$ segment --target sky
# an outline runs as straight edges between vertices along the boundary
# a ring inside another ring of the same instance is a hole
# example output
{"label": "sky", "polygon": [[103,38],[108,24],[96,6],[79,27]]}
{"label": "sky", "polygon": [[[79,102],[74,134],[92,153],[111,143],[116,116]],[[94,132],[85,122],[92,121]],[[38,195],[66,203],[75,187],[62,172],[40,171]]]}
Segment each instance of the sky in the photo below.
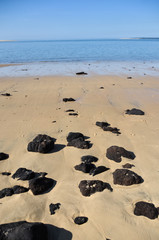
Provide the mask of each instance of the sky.
{"label": "sky", "polygon": [[0,0],[0,40],[41,40],[86,39],[122,38],[137,37],[159,37],[159,0]]}

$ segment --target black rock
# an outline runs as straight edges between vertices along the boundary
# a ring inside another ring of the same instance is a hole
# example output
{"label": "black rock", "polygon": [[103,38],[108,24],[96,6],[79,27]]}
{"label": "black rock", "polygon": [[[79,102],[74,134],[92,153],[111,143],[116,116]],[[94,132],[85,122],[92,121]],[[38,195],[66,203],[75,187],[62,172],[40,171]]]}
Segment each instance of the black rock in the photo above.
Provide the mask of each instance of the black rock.
{"label": "black rock", "polygon": [[104,87],[100,87],[100,89],[104,89]]}
{"label": "black rock", "polygon": [[9,93],[5,93],[0,95],[4,96],[11,96],[11,94]]}
{"label": "black rock", "polygon": [[97,120],[96,125],[97,126],[101,127],[101,128],[110,126],[110,124],[106,122],[98,122]]}
{"label": "black rock", "polygon": [[75,112],[75,110],[71,109],[69,109],[64,112]]}
{"label": "black rock", "polygon": [[18,194],[26,192],[30,191],[29,190],[29,188],[26,188],[22,186],[16,185],[12,188],[14,193],[14,194]]}
{"label": "black rock", "polygon": [[59,209],[60,209],[60,205],[62,205],[60,203],[52,204],[52,202],[49,206],[50,211],[51,215],[55,214],[55,211]]}
{"label": "black rock", "polygon": [[88,220],[88,218],[83,216],[79,216],[81,217],[77,217],[74,219],[74,223],[78,225],[81,225],[87,222]]}
{"label": "black rock", "polygon": [[82,162],[86,163],[97,162],[98,160],[98,158],[91,155],[85,155],[87,156],[82,156],[81,159]]}
{"label": "black rock", "polygon": [[37,195],[42,194],[50,190],[51,190],[51,189],[54,185],[55,187],[56,181],[50,178],[42,177],[38,178],[36,178],[29,181],[29,187],[34,195]]}
{"label": "black rock", "polygon": [[68,142],[70,142],[75,139],[80,138],[84,141],[84,135],[82,133],[76,132],[70,132],[67,137],[68,138],[66,138]]}
{"label": "black rock", "polygon": [[69,113],[70,116],[78,116],[78,113]]}
{"label": "black rock", "polygon": [[143,181],[142,177],[137,174],[134,172],[130,170],[126,169],[116,169],[114,173],[113,171],[113,176],[114,184],[129,186],[129,185],[138,184],[142,183]]}
{"label": "black rock", "polygon": [[130,110],[128,108],[125,112],[125,114],[132,115],[144,115],[145,114],[142,110],[134,108]]}
{"label": "black rock", "polygon": [[96,125],[100,127],[105,131],[109,131],[116,134],[121,134],[120,131],[121,130],[115,127],[115,128],[110,127],[110,124],[106,122],[96,122]]}
{"label": "black rock", "polygon": [[18,178],[18,180],[29,180],[34,178],[35,177],[35,173],[31,170],[24,168],[19,168],[12,176],[13,179]]}
{"label": "black rock", "polygon": [[33,139],[33,141],[31,141],[28,145],[27,150],[33,152],[47,153],[51,151],[54,147],[54,142],[57,141],[53,138],[49,136],[40,134],[38,136]]}
{"label": "black rock", "polygon": [[121,162],[122,158],[121,160],[121,157],[126,157],[124,158],[132,159],[132,161],[135,157],[134,153],[129,151],[128,151],[122,147],[114,146],[112,146],[108,148],[106,153],[106,157],[111,160],[114,160],[116,162]]}
{"label": "black rock", "polygon": [[110,169],[108,168],[107,168],[104,166],[99,166],[95,168],[92,168],[89,173],[90,175],[94,176],[101,173],[106,171]]}
{"label": "black rock", "polygon": [[125,163],[127,164],[121,166],[124,168],[131,168],[135,166],[133,164]]}
{"label": "black rock", "polygon": [[22,186],[15,185],[13,188],[5,188],[0,191],[0,198],[3,198],[7,196],[12,196],[14,194],[18,194],[23,193],[28,191],[29,189]]}
{"label": "black rock", "polygon": [[0,239],[3,240],[46,240],[48,239],[47,226],[42,223],[34,222],[36,223],[31,223],[24,221],[19,221],[21,222],[16,222],[4,224],[0,225]]}
{"label": "black rock", "polygon": [[87,73],[83,72],[77,72],[76,75],[87,75]]}
{"label": "black rock", "polygon": [[83,139],[82,138],[79,138],[75,139],[71,140],[73,141],[68,142],[67,146],[71,146],[82,149],[88,149],[92,146],[91,145],[89,141],[83,141]]}
{"label": "black rock", "polygon": [[137,202],[135,205],[134,214],[138,216],[144,216],[151,219],[154,219],[158,217],[158,211],[156,207],[155,208],[154,204],[145,202],[143,201],[139,201],[141,202]]}
{"label": "black rock", "polygon": [[103,182],[99,180],[82,180],[79,185],[80,190],[83,196],[89,196],[97,192],[101,192],[105,189],[107,189],[111,191],[113,191],[113,190],[110,185],[110,184]]}
{"label": "black rock", "polygon": [[132,77],[127,77],[127,79],[132,79]]}
{"label": "black rock", "polygon": [[71,98],[63,98],[63,101],[66,102],[77,101],[75,99]]}
{"label": "black rock", "polygon": [[5,153],[1,152],[0,153],[0,161],[3,160],[5,160],[9,158],[9,155]]}
{"label": "black rock", "polygon": [[79,171],[81,171],[85,173],[91,173],[89,172],[97,167],[93,164],[89,163],[82,163],[80,164],[75,166],[74,168]]}
{"label": "black rock", "polygon": [[3,172],[0,174],[7,176],[11,175],[11,173],[9,172]]}

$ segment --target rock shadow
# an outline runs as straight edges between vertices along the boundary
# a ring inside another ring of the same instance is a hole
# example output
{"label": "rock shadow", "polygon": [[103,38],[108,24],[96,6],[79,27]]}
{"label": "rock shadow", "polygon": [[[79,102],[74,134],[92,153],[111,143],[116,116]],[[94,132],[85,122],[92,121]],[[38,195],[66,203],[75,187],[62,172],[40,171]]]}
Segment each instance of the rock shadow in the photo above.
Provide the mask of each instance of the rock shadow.
{"label": "rock shadow", "polygon": [[48,224],[46,224],[46,226],[48,230],[48,240],[58,239],[59,240],[71,240],[72,238],[72,233],[69,231],[65,229],[61,228],[59,228],[55,226]]}
{"label": "rock shadow", "polygon": [[48,154],[55,153],[60,151],[67,146],[63,144],[55,144],[53,149],[49,152],[48,153]]}

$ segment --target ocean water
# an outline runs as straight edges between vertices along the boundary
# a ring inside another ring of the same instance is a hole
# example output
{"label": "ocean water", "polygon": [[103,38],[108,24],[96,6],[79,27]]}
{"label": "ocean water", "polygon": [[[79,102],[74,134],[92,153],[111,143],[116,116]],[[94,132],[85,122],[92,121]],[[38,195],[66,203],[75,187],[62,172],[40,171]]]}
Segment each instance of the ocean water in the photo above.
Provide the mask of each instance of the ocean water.
{"label": "ocean water", "polygon": [[112,39],[106,40],[83,40],[37,41],[26,41],[4,42],[0,42],[0,64],[19,64],[0,68],[0,76],[14,76],[45,75],[68,74],[70,75],[76,71],[86,71],[90,73],[104,74],[121,73],[126,74],[131,71],[142,75],[146,73],[152,75],[158,75],[159,65],[159,39]]}

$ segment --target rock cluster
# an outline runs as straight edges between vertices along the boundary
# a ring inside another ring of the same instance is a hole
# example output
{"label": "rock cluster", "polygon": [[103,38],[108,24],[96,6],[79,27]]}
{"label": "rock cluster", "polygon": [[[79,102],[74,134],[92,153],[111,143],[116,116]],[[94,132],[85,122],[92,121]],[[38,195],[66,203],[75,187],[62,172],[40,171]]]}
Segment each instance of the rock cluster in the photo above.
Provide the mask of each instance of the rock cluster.
{"label": "rock cluster", "polygon": [[67,137],[68,144],[66,145],[69,146],[73,146],[77,148],[85,149],[89,149],[91,146],[90,142],[89,141],[85,141],[85,138],[83,134],[78,132],[70,132]]}
{"label": "rock cluster", "polygon": [[109,131],[118,135],[121,134],[120,131],[120,129],[119,129],[115,127],[116,128],[110,127],[110,124],[106,122],[98,122],[97,120],[96,125],[100,127],[105,131]]}

